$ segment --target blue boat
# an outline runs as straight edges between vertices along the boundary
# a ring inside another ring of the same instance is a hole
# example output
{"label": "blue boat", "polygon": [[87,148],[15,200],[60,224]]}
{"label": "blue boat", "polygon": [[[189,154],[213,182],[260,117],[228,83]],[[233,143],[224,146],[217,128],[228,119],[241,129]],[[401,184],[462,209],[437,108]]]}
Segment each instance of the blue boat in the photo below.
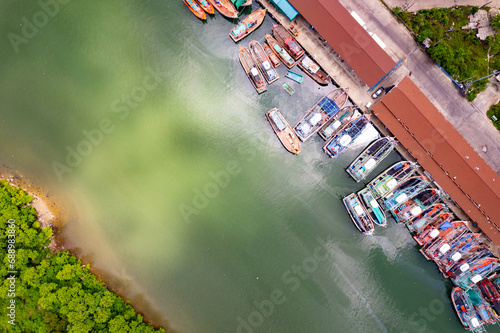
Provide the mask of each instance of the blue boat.
{"label": "blue boat", "polygon": [[357,228],[367,236],[372,235],[374,231],[374,227],[372,222],[367,213],[364,209],[355,193],[353,193],[343,198],[343,202],[353,222]]}
{"label": "blue boat", "polygon": [[422,176],[416,176],[408,179],[395,188],[395,189],[382,199],[382,204],[389,210],[393,210],[422,191],[427,187],[428,183],[427,178]]}
{"label": "blue boat", "polygon": [[296,82],[301,83],[303,82],[303,76],[290,70],[289,70],[287,74],[286,73],[286,77],[291,79]]}
{"label": "blue boat", "polygon": [[373,223],[374,223],[380,226],[387,227],[387,219],[385,214],[374,197],[372,192],[368,188],[364,188],[357,194],[361,202]]}
{"label": "blue boat", "polygon": [[356,182],[360,182],[361,180],[365,179],[368,174],[381,162],[385,159],[397,144],[397,142],[394,138],[390,137],[382,137],[371,144],[356,158],[346,170],[346,171]]}
{"label": "blue boat", "polygon": [[372,180],[368,185],[375,197],[376,198],[380,198],[386,195],[391,191],[399,184],[410,177],[418,166],[417,164],[410,162],[406,161],[402,161],[395,164],[387,169],[382,173]]}
{"label": "blue boat", "polygon": [[323,149],[331,158],[335,158],[349,146],[364,130],[370,122],[370,115],[363,115],[346,124],[337,134],[327,141],[323,148]]}

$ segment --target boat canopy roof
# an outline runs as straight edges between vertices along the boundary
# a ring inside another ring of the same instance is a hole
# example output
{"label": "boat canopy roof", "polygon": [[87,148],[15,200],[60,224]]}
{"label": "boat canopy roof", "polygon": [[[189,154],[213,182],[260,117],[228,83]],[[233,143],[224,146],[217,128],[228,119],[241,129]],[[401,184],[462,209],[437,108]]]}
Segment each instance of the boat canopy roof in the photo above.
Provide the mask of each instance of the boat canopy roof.
{"label": "boat canopy roof", "polygon": [[364,213],[362,207],[358,206],[360,205],[355,205],[357,206],[354,206],[354,210],[358,216],[363,214]]}
{"label": "boat canopy roof", "polygon": [[475,283],[476,283],[482,280],[482,276],[478,274],[474,276],[471,279],[472,282]]}
{"label": "boat canopy roof", "polygon": [[463,272],[467,271],[470,267],[468,263],[465,263],[463,264],[458,268]]}
{"label": "boat canopy roof", "polygon": [[259,74],[258,70],[254,67],[252,69],[251,67],[251,71],[250,69],[252,75],[255,76],[259,76]]}
{"label": "boat canopy roof", "polygon": [[302,65],[305,67],[313,74],[317,73],[320,68],[317,64],[312,61],[309,57],[305,56],[302,61]]}
{"label": "boat canopy roof", "polygon": [[310,133],[312,127],[306,122],[303,122],[298,128],[300,132],[302,132],[303,135],[306,136]]}
{"label": "boat canopy roof", "polygon": [[262,63],[263,68],[267,71],[267,70],[271,69],[271,65],[270,64],[267,60]]}
{"label": "boat canopy roof", "polygon": [[387,183],[387,187],[391,189],[397,186],[397,182],[398,183],[396,179],[392,178],[394,179],[389,180]]}
{"label": "boat canopy roof", "polygon": [[376,162],[374,158],[370,158],[365,164],[365,169],[369,169],[373,168],[376,164]]}
{"label": "boat canopy roof", "polygon": [[421,207],[417,206],[415,207],[413,207],[410,211],[411,215],[413,216],[417,216],[421,214],[423,210],[422,209]]}
{"label": "boat canopy roof", "polygon": [[475,317],[473,317],[470,321],[470,322],[474,329],[475,328],[476,328],[480,326],[480,324],[477,318]]}
{"label": "boat canopy roof", "polygon": [[270,116],[273,121],[279,130],[282,131],[286,128],[286,125],[278,114],[277,111],[273,110],[275,111],[270,112]]}
{"label": "boat canopy roof", "polygon": [[397,198],[396,196],[396,199],[397,203],[401,203],[407,200],[408,198],[407,194],[405,193],[400,194]]}
{"label": "boat canopy roof", "polygon": [[340,109],[336,103],[332,100],[326,96],[322,98],[318,104],[327,114],[327,115],[331,117],[337,113]]}
{"label": "boat canopy roof", "polygon": [[435,238],[439,235],[439,230],[435,229],[433,229],[429,234],[430,237],[434,239]]}
{"label": "boat canopy roof", "polygon": [[319,113],[314,113],[314,115],[309,119],[309,123],[313,126],[314,126],[320,122],[322,118],[322,115]]}
{"label": "boat canopy roof", "polygon": [[439,250],[442,254],[444,254],[448,251],[449,251],[451,247],[450,246],[449,244],[445,243],[444,246],[443,244]]}
{"label": "boat canopy roof", "polygon": [[379,206],[378,202],[374,199],[371,199],[369,203],[371,207],[375,208],[379,207]]}
{"label": "boat canopy roof", "polygon": [[451,258],[452,260],[456,262],[461,259],[462,256],[460,252],[457,252],[453,254]]}
{"label": "boat canopy roof", "polygon": [[346,147],[348,145],[352,142],[352,138],[348,134],[344,134],[340,139],[339,142],[341,146]]}

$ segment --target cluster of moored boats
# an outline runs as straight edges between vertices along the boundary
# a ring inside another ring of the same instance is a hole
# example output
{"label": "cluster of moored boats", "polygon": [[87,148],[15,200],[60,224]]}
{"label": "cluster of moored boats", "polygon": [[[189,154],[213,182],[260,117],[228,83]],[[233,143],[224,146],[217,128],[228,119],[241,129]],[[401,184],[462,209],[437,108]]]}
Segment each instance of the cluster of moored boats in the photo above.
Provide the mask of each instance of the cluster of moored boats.
{"label": "cluster of moored boats", "polygon": [[[370,181],[367,186],[358,192],[350,194],[343,199],[344,205],[357,228],[366,235],[373,235],[374,225],[387,226],[387,216],[384,211],[389,211],[397,223],[404,223],[420,246],[420,251],[426,259],[434,261],[443,275],[451,280],[456,286],[452,292],[452,300],[457,313],[464,327],[475,332],[485,332],[483,325],[500,322],[500,280],[496,273],[500,267],[498,260],[490,250],[481,234],[475,233],[470,229],[468,222],[457,220],[443,201],[439,190],[429,187],[429,180],[425,177],[416,175],[418,164],[406,161],[402,161],[395,164]],[[397,143],[393,138],[383,137],[370,144],[351,164],[346,170],[357,182],[361,181],[387,156]]]}
{"label": "cluster of moored boats", "polygon": [[[393,165],[369,182],[366,187],[343,198],[343,202],[356,227],[366,235],[373,235],[376,225],[386,227],[388,222],[386,211],[390,213],[397,223],[404,223],[420,246],[420,252],[429,260],[433,260],[443,275],[452,280],[455,285],[451,297],[458,316],[466,329],[475,332],[485,332],[483,325],[500,322],[500,279],[496,273],[500,265],[480,235],[471,231],[467,222],[457,220],[443,201],[439,190],[430,187],[427,177],[416,175],[417,163],[402,161]],[[348,102],[348,88],[336,88],[311,107],[295,126],[291,127],[276,107],[268,111],[266,116],[272,128],[286,149],[295,155],[301,152],[300,144],[316,133],[325,141],[323,149],[332,159],[347,149],[352,142],[364,132],[370,122],[370,116],[361,114]],[[287,77],[301,84],[303,76],[290,70],[296,65],[319,84],[327,85],[330,78],[317,64],[304,54],[302,47],[284,27],[276,24],[272,30],[272,35],[266,34],[265,39],[267,44],[263,45],[257,41],[250,41],[248,48],[239,46],[239,59],[250,81],[258,93],[266,92],[268,86],[280,78],[275,68],[282,63],[289,69]],[[370,144],[345,170],[357,182],[364,180],[389,154],[398,143],[393,137],[382,137]],[[205,12],[212,15],[215,7],[222,15],[235,19],[238,14],[237,7],[251,4],[251,0],[182,0],[200,20],[206,18]],[[261,25],[265,17],[265,9],[259,9],[249,15],[230,31],[230,37],[236,42],[246,37]],[[292,95],[293,89],[285,83],[284,88]]]}

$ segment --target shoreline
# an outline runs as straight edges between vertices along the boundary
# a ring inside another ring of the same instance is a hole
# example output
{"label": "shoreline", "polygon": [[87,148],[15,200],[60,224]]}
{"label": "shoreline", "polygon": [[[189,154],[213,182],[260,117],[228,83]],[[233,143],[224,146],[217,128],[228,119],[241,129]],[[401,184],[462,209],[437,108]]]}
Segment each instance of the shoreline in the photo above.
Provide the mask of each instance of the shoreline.
{"label": "shoreline", "polygon": [[90,265],[89,271],[96,276],[97,280],[103,283],[105,288],[123,300],[124,303],[130,304],[136,313],[141,315],[144,323],[148,324],[155,329],[163,329],[168,333],[180,333],[171,327],[169,321],[160,314],[156,309],[145,293],[137,292],[129,297],[125,297],[127,288],[127,284],[112,274],[108,274],[102,270],[94,267],[90,256],[85,256],[78,255],[75,250],[64,247],[64,239],[61,238],[61,233],[66,223],[62,213],[66,210],[61,208],[56,197],[48,191],[44,190],[31,179],[20,174],[16,171],[14,171],[2,164],[0,167],[0,180],[6,180],[10,186],[21,189],[34,198],[29,204],[34,208],[37,213],[37,220],[42,228],[50,227],[53,233],[47,246],[51,253],[67,251],[73,256],[82,262],[83,265]]}

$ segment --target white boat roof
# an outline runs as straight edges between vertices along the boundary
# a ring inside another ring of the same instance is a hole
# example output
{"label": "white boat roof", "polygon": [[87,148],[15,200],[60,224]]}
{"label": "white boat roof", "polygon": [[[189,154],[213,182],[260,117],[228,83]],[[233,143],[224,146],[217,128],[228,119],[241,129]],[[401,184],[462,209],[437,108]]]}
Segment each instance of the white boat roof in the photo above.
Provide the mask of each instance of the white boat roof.
{"label": "white boat roof", "polygon": [[475,328],[479,326],[480,326],[480,324],[477,318],[475,317],[470,320],[471,325]]}
{"label": "white boat roof", "polygon": [[463,272],[467,271],[470,267],[468,263],[465,263],[463,264],[458,268]]}
{"label": "white boat roof", "polygon": [[457,252],[453,254],[451,258],[452,260],[456,262],[461,259],[462,256],[460,252]]}
{"label": "white boat roof", "polygon": [[482,276],[478,274],[474,276],[471,279],[472,282],[475,283],[476,283],[482,280]]}
{"label": "white boat roof", "polygon": [[392,189],[393,188],[397,186],[397,181],[396,179],[392,179],[387,182],[387,187]]}
{"label": "white boat roof", "polygon": [[307,122],[302,123],[299,127],[299,130],[305,135],[303,136],[307,136],[310,133],[311,127]]}
{"label": "white boat roof", "polygon": [[418,207],[413,207],[410,211],[410,212],[412,215],[413,216],[417,216],[421,214],[423,210],[422,209],[421,207],[417,206]]}
{"label": "white boat roof", "polygon": [[445,243],[444,246],[443,244],[439,250],[442,254],[444,254],[448,251],[449,251],[451,247],[450,246],[449,244]]}
{"label": "white boat roof", "polygon": [[341,123],[339,120],[336,120],[336,121],[332,123],[331,127],[334,129],[336,129],[340,127]]}
{"label": "white boat roof", "polygon": [[432,239],[436,238],[439,234],[440,233],[439,230],[435,229],[433,229],[429,234],[429,235]]}
{"label": "white boat roof", "polygon": [[314,126],[321,121],[322,117],[323,116],[319,113],[316,113],[310,118],[309,123],[313,126]]}
{"label": "white boat roof", "polygon": [[377,161],[376,163],[375,159],[371,158],[365,163],[365,169],[370,169],[372,168],[376,165]]}
{"label": "white boat roof", "polygon": [[302,61],[302,63],[304,66],[304,67],[308,68],[309,71],[314,74],[315,73],[319,70],[319,66],[313,62],[310,58],[306,56]]}
{"label": "white boat roof", "polygon": [[354,210],[358,216],[363,214],[364,212],[362,208],[363,207],[358,206],[354,206]]}
{"label": "white boat roof", "polygon": [[371,199],[369,203],[371,207],[375,208],[379,207],[379,206],[378,202],[374,199]]}
{"label": "white boat roof", "polygon": [[349,135],[345,134],[340,138],[339,142],[341,146],[345,147],[351,143],[352,139]]}
{"label": "white boat roof", "polygon": [[265,60],[262,64],[264,68],[266,71],[270,69],[271,67],[270,63],[266,60],[266,62]]}
{"label": "white boat roof", "polygon": [[258,76],[259,74],[258,70],[254,67],[252,68],[251,69],[251,74],[255,76]]}
{"label": "white boat roof", "polygon": [[400,203],[401,203],[407,200],[408,198],[407,194],[403,193],[399,195],[396,199],[397,202]]}

